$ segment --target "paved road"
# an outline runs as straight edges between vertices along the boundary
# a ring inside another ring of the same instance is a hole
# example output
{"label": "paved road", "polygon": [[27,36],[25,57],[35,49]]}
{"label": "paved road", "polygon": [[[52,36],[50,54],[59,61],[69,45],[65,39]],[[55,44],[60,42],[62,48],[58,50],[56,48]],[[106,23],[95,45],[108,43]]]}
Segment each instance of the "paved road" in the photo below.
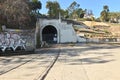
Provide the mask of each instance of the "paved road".
{"label": "paved road", "polygon": [[64,46],[61,50],[61,54],[58,60],[47,76],[45,80],[120,80],[120,62],[120,47],[119,45],[115,45],[99,44],[91,44],[81,45],[77,44],[76,46],[64,48]]}
{"label": "paved road", "polygon": [[24,55],[15,56],[5,57],[0,57],[0,80],[37,80],[41,78],[45,73],[48,69],[49,67],[53,62],[59,52],[59,49],[47,49],[43,50],[38,51],[40,50],[38,50],[36,54]]}
{"label": "paved road", "polygon": [[[75,45],[62,45],[58,46],[62,48],[60,48],[60,54],[57,60],[53,66],[54,67],[51,67],[50,71],[48,71],[44,79],[45,80],[120,80],[120,75],[119,77],[120,72],[119,67],[120,69],[120,45],[116,45],[100,44],[77,44]],[[38,51],[38,53],[37,54],[25,55],[9,57],[0,57],[0,80],[40,80],[41,78],[48,69],[49,65],[53,62],[56,56],[59,52],[59,47],[58,49],[50,48],[52,49]],[[19,65],[20,67],[14,69],[8,72],[5,72],[12,68]],[[19,64],[24,64],[22,65]],[[6,74],[1,74],[4,73]]]}

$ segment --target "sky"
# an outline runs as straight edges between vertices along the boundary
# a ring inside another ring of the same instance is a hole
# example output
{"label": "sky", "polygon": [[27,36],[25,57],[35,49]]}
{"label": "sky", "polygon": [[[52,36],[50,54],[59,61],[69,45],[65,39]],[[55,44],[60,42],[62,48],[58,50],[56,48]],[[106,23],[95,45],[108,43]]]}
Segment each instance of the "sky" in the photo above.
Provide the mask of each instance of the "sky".
{"label": "sky", "polygon": [[46,2],[49,1],[55,1],[59,2],[61,8],[63,9],[67,9],[72,2],[75,1],[80,4],[80,8],[85,9],[92,10],[94,15],[96,18],[100,16],[100,12],[103,10],[103,6],[106,5],[110,6],[109,7],[110,12],[120,12],[120,0],[40,0],[42,4],[42,9],[39,11],[43,14],[47,14],[48,10],[47,8],[46,10]]}

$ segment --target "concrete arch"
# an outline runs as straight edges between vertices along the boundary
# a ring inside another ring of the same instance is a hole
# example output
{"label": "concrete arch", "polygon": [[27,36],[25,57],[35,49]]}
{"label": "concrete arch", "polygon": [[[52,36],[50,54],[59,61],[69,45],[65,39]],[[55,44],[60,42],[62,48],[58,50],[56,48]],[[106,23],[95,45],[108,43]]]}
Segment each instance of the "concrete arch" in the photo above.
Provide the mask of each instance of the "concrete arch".
{"label": "concrete arch", "polygon": [[59,32],[58,28],[54,25],[48,25],[50,24],[46,25],[45,25],[42,27],[41,27],[40,31],[41,29],[40,33],[41,41],[44,41],[48,43],[59,43]]}

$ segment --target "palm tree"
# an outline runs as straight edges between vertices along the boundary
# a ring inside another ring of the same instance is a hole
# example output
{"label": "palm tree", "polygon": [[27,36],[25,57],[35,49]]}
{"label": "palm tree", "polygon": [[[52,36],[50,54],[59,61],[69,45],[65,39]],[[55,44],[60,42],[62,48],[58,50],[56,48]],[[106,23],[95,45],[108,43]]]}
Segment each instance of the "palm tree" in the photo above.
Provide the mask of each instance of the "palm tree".
{"label": "palm tree", "polygon": [[51,1],[47,1],[46,8],[50,10],[48,12],[49,16],[52,16],[52,7],[53,3]]}
{"label": "palm tree", "polygon": [[60,6],[58,2],[56,1],[51,2],[53,1],[47,1],[46,8],[50,10],[48,11],[49,17],[59,18],[58,17],[60,9]]}
{"label": "palm tree", "polygon": [[42,5],[40,1],[38,0],[34,0],[30,1],[30,7],[33,12],[37,13],[37,10],[41,9]]}
{"label": "palm tree", "polygon": [[109,12],[109,7],[106,5],[104,5],[103,8],[106,12]]}

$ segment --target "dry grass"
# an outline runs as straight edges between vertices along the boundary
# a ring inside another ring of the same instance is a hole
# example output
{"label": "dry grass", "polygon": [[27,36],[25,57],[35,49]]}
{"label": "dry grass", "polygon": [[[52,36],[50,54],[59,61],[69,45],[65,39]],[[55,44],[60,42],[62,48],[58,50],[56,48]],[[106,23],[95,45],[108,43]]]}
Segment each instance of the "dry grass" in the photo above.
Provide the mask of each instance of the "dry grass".
{"label": "dry grass", "polygon": [[120,36],[120,24],[114,23],[107,23],[101,22],[89,21],[84,21],[83,23],[90,27],[94,26],[95,25],[99,25],[104,26],[102,25],[107,26],[111,26],[106,30],[112,33],[113,35],[117,35]]}

